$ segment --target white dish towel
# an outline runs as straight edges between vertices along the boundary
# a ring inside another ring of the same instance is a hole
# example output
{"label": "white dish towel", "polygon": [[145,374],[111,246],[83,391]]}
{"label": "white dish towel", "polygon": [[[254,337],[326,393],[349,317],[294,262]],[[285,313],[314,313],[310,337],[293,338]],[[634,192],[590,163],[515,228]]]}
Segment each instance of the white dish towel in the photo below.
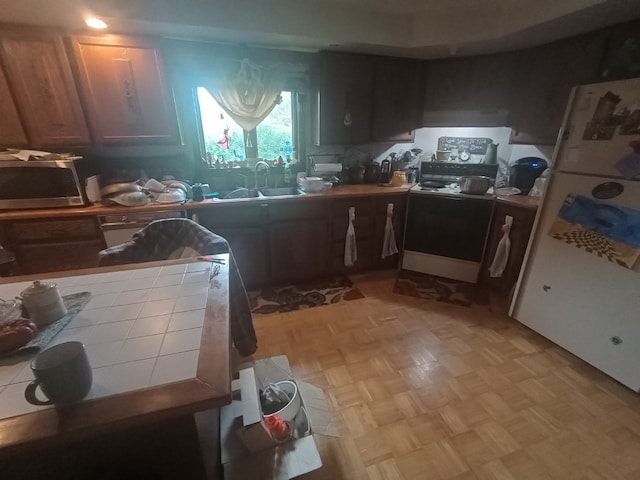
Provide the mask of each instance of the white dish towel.
{"label": "white dish towel", "polygon": [[394,206],[392,202],[387,205],[387,215],[385,227],[383,246],[381,259],[383,259],[394,254],[398,253],[392,221],[393,217],[393,210]]}
{"label": "white dish towel", "polygon": [[513,221],[513,217],[509,216],[505,216],[505,222],[502,227],[503,235],[497,247],[493,261],[490,267],[489,266],[490,277],[501,277],[506,267],[509,256],[511,242],[509,236],[510,231]]}
{"label": "white dish towel", "polygon": [[345,243],[344,262],[345,266],[350,267],[356,263],[357,259],[357,249],[355,231],[353,223],[355,219],[355,207],[350,207],[348,215],[349,215],[349,224],[347,229]]}

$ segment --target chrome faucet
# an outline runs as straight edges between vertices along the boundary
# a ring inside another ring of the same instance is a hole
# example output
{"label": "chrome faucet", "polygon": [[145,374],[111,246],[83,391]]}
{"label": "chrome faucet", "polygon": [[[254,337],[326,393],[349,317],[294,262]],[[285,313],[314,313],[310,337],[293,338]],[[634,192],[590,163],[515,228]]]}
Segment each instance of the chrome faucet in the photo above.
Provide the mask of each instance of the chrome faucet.
{"label": "chrome faucet", "polygon": [[254,169],[255,181],[255,188],[258,189],[258,171],[260,166],[262,166],[266,168],[265,180],[265,184],[263,188],[267,188],[269,185],[269,174],[270,168],[269,164],[265,161],[263,160],[259,160],[261,161],[256,162]]}

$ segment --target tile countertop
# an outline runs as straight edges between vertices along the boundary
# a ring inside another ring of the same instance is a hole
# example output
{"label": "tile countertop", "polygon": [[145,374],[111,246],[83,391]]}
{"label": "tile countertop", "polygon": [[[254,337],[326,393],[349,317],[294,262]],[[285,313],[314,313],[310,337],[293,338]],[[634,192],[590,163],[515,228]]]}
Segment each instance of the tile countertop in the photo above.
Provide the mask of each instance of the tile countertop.
{"label": "tile countertop", "polygon": [[[87,305],[54,337],[48,347],[65,341],[78,340],[85,344],[94,377],[90,393],[85,400],[67,408],[76,410],[80,423],[71,427],[86,428],[83,410],[94,412],[90,421],[102,426],[118,415],[120,420],[155,412],[139,410],[155,408],[165,411],[172,408],[188,408],[183,404],[160,405],[173,395],[168,391],[161,392],[156,388],[168,386],[177,390],[192,381],[202,382],[202,356],[209,357],[203,348],[212,327],[207,313],[211,308],[211,276],[215,285],[220,284],[220,272],[227,273],[226,266],[200,261],[189,263],[164,262],[166,265],[73,276],[53,277],[62,295],[88,291],[93,295]],[[24,399],[25,388],[33,378],[29,365],[34,353],[0,358],[0,447],[8,445],[2,435],[3,423],[19,419],[26,422],[30,414],[57,415],[53,406],[33,406]],[[118,414],[112,403],[130,393],[148,396],[144,407],[136,407],[133,399]],[[13,298],[31,282],[0,283],[0,298]],[[204,405],[209,397],[192,393],[189,399]],[[53,431],[45,432],[44,437],[60,434],[63,427],[54,427]],[[21,443],[22,438],[14,438],[12,443]],[[182,395],[176,395],[175,401],[181,402]],[[220,361],[215,369],[223,368]],[[29,431],[29,435],[42,435]]]}
{"label": "tile countertop", "polygon": [[122,207],[118,206],[108,207],[99,204],[83,207],[76,207],[41,209],[0,210],[0,220],[34,219],[55,218],[65,216],[86,216],[161,211],[165,211],[219,207],[225,205],[236,205],[253,202],[270,203],[297,201],[307,201],[311,199],[328,199],[363,196],[401,194],[408,192],[412,185],[397,187],[361,184],[363,185],[345,185],[333,188],[316,193],[309,193],[299,196],[269,197],[233,199],[223,201],[210,199],[199,202],[189,201],[183,204],[150,204],[143,207]]}

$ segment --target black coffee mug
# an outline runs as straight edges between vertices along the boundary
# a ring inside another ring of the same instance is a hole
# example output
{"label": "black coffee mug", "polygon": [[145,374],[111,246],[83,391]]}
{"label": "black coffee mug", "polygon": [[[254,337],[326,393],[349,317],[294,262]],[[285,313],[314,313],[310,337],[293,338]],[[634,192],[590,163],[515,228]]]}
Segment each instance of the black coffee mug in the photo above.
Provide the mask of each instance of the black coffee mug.
{"label": "black coffee mug", "polygon": [[194,185],[192,188],[193,197],[193,201],[203,201],[204,199],[203,191],[202,186],[198,185]]}
{"label": "black coffee mug", "polygon": [[[91,367],[83,344],[77,341],[72,341],[59,344],[40,352],[32,361],[30,366],[35,378],[27,387],[25,391],[25,399],[30,403],[36,405],[67,404],[81,400],[89,393],[93,380]],[[35,396],[38,385],[48,400],[41,400]]]}

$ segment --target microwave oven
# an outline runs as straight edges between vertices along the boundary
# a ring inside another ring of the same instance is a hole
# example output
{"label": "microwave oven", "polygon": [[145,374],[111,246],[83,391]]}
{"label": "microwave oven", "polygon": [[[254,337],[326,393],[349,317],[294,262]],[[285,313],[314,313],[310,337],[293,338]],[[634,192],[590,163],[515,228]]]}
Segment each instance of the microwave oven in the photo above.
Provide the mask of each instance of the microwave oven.
{"label": "microwave oven", "polygon": [[78,165],[82,161],[82,157],[69,157],[61,159],[36,159],[27,161],[15,160],[0,160],[0,209],[14,209],[82,206],[89,204],[83,186],[84,179],[79,176]]}

